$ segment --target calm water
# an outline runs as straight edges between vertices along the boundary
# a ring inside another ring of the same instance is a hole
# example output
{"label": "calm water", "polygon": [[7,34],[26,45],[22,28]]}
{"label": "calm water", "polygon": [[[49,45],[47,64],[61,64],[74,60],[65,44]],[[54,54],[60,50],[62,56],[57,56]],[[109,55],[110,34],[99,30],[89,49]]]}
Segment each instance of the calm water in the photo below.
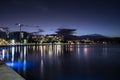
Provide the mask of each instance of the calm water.
{"label": "calm water", "polygon": [[4,60],[6,64],[12,68],[18,73],[22,76],[27,80],[120,80],[120,76],[119,78],[120,72],[120,45],[43,45],[39,46],[26,46],[8,47],[0,48],[0,58]]}

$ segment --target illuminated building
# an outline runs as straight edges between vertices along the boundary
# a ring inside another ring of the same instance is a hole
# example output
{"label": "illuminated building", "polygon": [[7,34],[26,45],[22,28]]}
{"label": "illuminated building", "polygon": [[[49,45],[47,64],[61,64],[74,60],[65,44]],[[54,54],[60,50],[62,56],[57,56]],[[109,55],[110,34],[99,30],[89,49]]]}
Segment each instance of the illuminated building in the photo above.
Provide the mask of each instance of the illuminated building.
{"label": "illuminated building", "polygon": [[46,41],[48,42],[52,42],[52,43],[56,42],[60,42],[63,41],[63,36],[58,35],[54,34],[50,34],[52,35],[46,35]]}
{"label": "illuminated building", "polygon": [[32,43],[50,43],[59,42],[63,41],[63,37],[58,35],[53,34],[51,35],[30,35],[29,42]]}

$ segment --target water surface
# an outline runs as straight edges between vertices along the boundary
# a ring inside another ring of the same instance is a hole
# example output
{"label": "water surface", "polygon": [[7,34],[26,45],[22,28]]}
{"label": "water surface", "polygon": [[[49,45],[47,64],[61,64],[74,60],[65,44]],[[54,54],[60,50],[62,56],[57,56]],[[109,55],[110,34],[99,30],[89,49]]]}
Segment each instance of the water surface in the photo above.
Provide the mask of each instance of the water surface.
{"label": "water surface", "polygon": [[6,64],[12,68],[19,74],[25,78],[27,80],[120,80],[119,73],[120,75],[120,45],[76,45],[70,44],[72,45],[49,45],[31,46],[20,46],[2,47],[0,49],[0,57],[4,60]]}

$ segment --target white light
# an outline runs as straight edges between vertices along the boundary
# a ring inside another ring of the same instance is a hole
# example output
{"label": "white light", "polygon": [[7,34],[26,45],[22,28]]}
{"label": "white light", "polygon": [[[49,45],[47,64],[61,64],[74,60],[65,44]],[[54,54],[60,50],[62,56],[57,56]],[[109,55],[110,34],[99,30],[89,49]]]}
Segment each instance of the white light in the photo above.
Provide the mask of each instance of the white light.
{"label": "white light", "polygon": [[24,44],[28,43],[27,42],[26,38],[25,40],[24,38]]}
{"label": "white light", "polygon": [[15,45],[15,40],[14,39],[11,41],[13,45],[14,43]]}
{"label": "white light", "polygon": [[2,52],[3,56],[2,57],[4,60],[5,54],[5,50],[3,48]]}

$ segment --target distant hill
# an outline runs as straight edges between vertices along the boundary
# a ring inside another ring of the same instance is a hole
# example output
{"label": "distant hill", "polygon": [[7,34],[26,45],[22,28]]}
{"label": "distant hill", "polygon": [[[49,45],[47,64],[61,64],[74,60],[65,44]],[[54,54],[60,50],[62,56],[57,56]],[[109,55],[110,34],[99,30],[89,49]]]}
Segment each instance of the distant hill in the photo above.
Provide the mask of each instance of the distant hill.
{"label": "distant hill", "polygon": [[87,35],[84,35],[80,36],[80,39],[87,39],[87,38],[91,40],[94,40],[104,38],[109,38],[109,37],[99,34],[91,34]]}
{"label": "distant hill", "polygon": [[84,39],[88,39],[96,41],[104,42],[105,40],[105,42],[116,43],[120,43],[120,37],[110,37],[99,34],[92,34],[88,35],[84,35],[80,36],[79,37],[80,40]]}

